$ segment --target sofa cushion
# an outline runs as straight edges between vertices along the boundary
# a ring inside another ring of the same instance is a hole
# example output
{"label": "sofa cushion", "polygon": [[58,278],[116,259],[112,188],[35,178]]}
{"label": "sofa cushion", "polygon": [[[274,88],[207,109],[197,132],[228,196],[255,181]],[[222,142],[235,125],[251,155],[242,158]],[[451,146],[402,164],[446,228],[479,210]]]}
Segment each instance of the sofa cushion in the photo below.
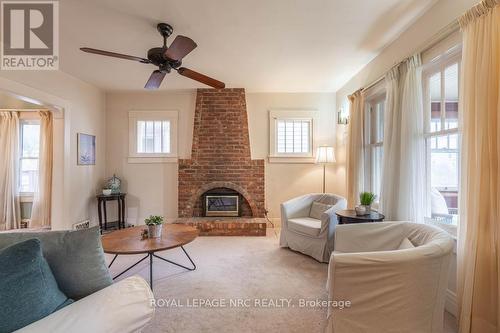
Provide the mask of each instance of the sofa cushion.
{"label": "sofa cushion", "polygon": [[311,205],[310,214],[309,212],[309,217],[315,219],[320,220],[322,215],[324,212],[332,207],[332,205],[330,205],[319,202],[314,201]]}
{"label": "sofa cushion", "polygon": [[2,307],[0,314],[0,332],[10,332],[21,328],[50,314],[72,302],[60,290],[48,264],[42,254],[41,244],[38,239],[30,239],[12,245],[0,251],[0,303]]}
{"label": "sofa cushion", "polygon": [[302,218],[294,218],[287,221],[289,229],[300,233],[316,237],[319,236],[321,229],[321,220],[316,219],[309,217],[304,217]]}
{"label": "sofa cushion", "polygon": [[411,249],[415,247],[411,241],[406,237],[402,240],[402,241],[398,248],[398,250]]}
{"label": "sofa cushion", "polygon": [[91,294],[112,284],[112,280],[107,267],[102,247],[99,228],[95,227],[90,229],[65,231],[25,232],[0,233],[0,249],[4,248],[12,244],[28,239],[35,238],[39,239],[42,245],[43,254],[47,261],[62,292],[69,297],[73,299],[79,299]]}

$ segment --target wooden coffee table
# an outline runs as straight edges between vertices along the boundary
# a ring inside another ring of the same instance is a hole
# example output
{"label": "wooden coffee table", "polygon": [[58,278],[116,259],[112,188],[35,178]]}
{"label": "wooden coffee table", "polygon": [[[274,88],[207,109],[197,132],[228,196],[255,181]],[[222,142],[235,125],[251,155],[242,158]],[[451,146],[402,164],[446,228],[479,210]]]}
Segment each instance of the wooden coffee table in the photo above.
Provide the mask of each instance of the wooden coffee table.
{"label": "wooden coffee table", "polygon": [[[148,227],[144,226],[139,226],[118,230],[102,236],[102,243],[105,254],[106,253],[115,255],[108,267],[109,269],[119,255],[147,254],[141,259],[114,277],[114,280],[137,265],[149,257],[149,270],[150,286],[153,290],[153,257],[157,258],[191,271],[197,269],[195,264],[183,246],[191,242],[198,237],[199,233],[198,229],[194,227],[180,224],[163,224],[162,238],[153,238],[141,239],[141,231]],[[155,252],[176,248],[181,248],[191,263],[191,268],[169,260],[155,254]]]}

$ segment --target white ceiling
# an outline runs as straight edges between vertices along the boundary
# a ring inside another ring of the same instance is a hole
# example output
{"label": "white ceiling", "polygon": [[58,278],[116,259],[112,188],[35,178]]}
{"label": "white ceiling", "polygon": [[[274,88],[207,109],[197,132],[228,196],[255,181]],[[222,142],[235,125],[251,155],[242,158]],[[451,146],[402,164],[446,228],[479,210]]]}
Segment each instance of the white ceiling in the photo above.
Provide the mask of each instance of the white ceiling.
{"label": "white ceiling", "polygon": [[[78,49],[84,46],[144,57],[149,48],[160,46],[163,40],[156,30],[157,22],[166,22],[174,26],[174,35],[169,38],[170,43],[177,33],[190,37],[198,44],[197,48],[184,59],[183,66],[196,70],[225,82],[227,87],[243,87],[250,91],[311,92],[336,91],[432,5],[439,0],[210,0],[85,0],[60,0],[60,48],[61,70],[106,90],[141,90],[155,66],[84,53]],[[164,79],[161,89],[185,89],[203,86],[173,72]]]}

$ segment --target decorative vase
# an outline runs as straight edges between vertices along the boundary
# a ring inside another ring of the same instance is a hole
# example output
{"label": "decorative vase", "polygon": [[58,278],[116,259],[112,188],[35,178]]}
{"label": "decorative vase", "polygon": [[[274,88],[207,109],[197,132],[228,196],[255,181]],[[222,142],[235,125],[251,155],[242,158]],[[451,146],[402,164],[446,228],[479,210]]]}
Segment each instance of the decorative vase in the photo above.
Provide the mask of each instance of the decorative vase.
{"label": "decorative vase", "polygon": [[107,187],[111,190],[113,194],[117,194],[121,192],[121,179],[115,176],[117,175],[113,174],[113,175],[114,176],[107,180]]}
{"label": "decorative vase", "polygon": [[151,238],[160,238],[162,233],[162,224],[158,224],[160,225],[148,225],[148,237]]}
{"label": "decorative vase", "polygon": [[356,215],[358,216],[362,216],[370,214],[371,210],[371,205],[360,205],[355,207]]}

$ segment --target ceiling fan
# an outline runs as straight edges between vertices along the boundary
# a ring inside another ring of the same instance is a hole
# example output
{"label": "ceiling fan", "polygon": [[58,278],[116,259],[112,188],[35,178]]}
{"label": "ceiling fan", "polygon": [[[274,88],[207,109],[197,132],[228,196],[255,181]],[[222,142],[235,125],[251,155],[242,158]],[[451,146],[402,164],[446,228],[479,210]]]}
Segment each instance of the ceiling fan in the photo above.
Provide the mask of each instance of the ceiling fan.
{"label": "ceiling fan", "polygon": [[84,52],[107,56],[129,60],[137,61],[146,64],[151,64],[158,66],[158,70],[154,70],[148,80],[145,86],[146,89],[157,89],[161,84],[166,74],[171,72],[172,69],[177,71],[179,74],[217,89],[221,89],[225,87],[224,83],[192,70],[181,66],[183,58],[198,46],[192,39],[184,36],[178,35],[171,44],[167,47],[167,38],[173,33],[173,29],[168,23],[159,23],[156,28],[163,37],[163,46],[150,49],[147,54],[147,59],[139,57],[85,47],[79,48]]}

